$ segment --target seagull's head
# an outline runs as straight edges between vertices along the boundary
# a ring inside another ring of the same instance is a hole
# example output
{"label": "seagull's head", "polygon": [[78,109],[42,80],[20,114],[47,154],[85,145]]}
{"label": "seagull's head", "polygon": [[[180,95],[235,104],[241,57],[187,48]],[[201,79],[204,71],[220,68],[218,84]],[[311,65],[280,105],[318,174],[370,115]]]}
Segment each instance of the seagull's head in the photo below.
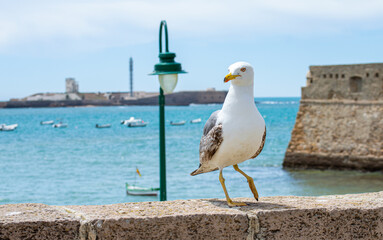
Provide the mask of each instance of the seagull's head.
{"label": "seagull's head", "polygon": [[253,84],[254,76],[254,72],[253,68],[249,63],[245,62],[237,62],[229,66],[228,71],[229,69],[229,74],[225,75],[224,82],[226,83],[230,81],[233,85],[246,86],[251,85]]}

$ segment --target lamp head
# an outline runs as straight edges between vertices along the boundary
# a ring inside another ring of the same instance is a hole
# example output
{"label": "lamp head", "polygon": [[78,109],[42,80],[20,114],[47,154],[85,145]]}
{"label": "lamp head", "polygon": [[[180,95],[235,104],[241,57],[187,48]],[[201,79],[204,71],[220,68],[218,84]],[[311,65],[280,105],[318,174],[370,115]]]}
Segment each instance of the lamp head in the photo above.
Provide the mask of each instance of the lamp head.
{"label": "lamp head", "polygon": [[157,63],[154,67],[154,71],[148,75],[158,75],[161,88],[162,88],[165,93],[172,93],[174,89],[176,86],[178,79],[178,74],[186,73],[188,72],[183,71],[180,63],[175,62],[174,59],[176,55],[175,53],[167,52],[163,53],[159,53],[160,63]]}

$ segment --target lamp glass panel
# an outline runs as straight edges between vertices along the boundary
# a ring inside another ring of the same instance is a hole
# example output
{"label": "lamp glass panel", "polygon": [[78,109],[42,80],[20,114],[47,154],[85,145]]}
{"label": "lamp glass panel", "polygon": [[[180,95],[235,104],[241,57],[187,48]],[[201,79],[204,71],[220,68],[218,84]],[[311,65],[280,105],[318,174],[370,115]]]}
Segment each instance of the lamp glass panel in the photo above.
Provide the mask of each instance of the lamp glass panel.
{"label": "lamp glass panel", "polygon": [[178,78],[178,74],[164,74],[162,75],[158,75],[159,77],[159,82],[162,89],[165,93],[172,93],[175,88],[177,84]]}

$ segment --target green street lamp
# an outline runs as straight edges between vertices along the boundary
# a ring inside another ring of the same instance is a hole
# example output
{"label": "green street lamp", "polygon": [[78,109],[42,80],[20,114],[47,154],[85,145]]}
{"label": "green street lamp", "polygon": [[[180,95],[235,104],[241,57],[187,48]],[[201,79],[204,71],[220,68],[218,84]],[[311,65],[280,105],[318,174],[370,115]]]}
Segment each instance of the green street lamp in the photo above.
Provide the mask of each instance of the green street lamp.
{"label": "green street lamp", "polygon": [[[168,34],[166,21],[161,21],[159,32],[159,56],[160,62],[154,66],[154,71],[148,75],[158,75],[160,86],[159,104],[160,128],[160,135],[159,139],[160,145],[160,201],[167,201],[166,190],[166,163],[165,140],[165,113],[164,109],[165,105],[165,98],[164,93],[172,93],[177,84],[178,78],[178,74],[187,73],[181,69],[181,64],[174,61],[176,54],[169,52],[168,45]],[[162,52],[162,31],[163,27],[165,31],[165,52]]]}

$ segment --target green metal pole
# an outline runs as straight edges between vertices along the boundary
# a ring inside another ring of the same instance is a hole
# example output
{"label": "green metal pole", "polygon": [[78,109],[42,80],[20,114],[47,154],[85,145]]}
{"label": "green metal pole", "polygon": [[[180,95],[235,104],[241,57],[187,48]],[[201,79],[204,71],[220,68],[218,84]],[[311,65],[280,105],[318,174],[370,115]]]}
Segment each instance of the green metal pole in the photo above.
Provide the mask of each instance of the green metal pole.
{"label": "green metal pole", "polygon": [[162,88],[160,87],[159,103],[160,121],[160,126],[159,124],[160,130],[160,136],[159,140],[160,150],[160,201],[165,201],[167,200],[166,191],[166,162],[165,141],[165,96],[164,96]]}

